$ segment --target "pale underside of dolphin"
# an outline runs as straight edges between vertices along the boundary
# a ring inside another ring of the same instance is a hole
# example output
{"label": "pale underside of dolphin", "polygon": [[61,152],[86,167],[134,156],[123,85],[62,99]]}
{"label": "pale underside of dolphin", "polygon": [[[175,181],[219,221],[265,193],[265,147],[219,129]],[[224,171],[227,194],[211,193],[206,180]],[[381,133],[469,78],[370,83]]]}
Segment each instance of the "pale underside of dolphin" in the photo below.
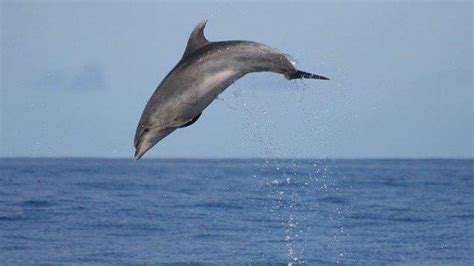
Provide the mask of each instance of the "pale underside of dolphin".
{"label": "pale underside of dolphin", "polygon": [[329,78],[297,70],[286,56],[278,50],[264,44],[247,41],[231,41],[211,42],[206,39],[203,32],[206,25],[206,20],[196,26],[190,36],[183,56],[176,66],[172,69],[159,85],[147,103],[141,117],[135,134],[134,145],[136,149],[135,159],[139,159],[159,141],[177,129],[191,125],[198,119],[204,109],[222,92],[235,81],[248,73],[268,71],[283,74],[288,80],[304,78],[328,80]]}

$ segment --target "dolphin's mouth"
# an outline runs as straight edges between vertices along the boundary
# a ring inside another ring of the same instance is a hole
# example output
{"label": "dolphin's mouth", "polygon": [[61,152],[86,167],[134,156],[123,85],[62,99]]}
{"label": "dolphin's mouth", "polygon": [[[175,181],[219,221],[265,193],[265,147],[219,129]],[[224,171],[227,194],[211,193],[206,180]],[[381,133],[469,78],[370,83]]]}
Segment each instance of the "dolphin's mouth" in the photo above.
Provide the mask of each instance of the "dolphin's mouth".
{"label": "dolphin's mouth", "polygon": [[135,160],[138,160],[143,156],[144,152],[140,152],[139,148],[138,150],[137,148],[134,155]]}
{"label": "dolphin's mouth", "polygon": [[134,156],[135,160],[138,160],[149,150],[157,143],[176,129],[177,128],[168,128],[155,132],[150,132],[147,134],[154,134],[152,135],[142,139],[141,141],[137,143],[135,152]]}
{"label": "dolphin's mouth", "polygon": [[155,143],[151,143],[147,141],[143,141],[137,144],[135,152],[134,156],[135,160],[139,160],[144,154],[156,144],[156,141]]}

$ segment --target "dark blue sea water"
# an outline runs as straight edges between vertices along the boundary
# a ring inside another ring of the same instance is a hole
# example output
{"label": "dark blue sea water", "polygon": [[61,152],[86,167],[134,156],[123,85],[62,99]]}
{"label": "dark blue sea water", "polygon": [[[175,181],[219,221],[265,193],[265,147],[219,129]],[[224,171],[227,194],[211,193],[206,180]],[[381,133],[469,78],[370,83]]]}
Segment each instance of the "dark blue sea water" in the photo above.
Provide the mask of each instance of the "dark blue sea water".
{"label": "dark blue sea water", "polygon": [[245,263],[368,264],[439,264],[474,265],[474,160],[142,160],[62,159],[1,159],[0,164],[0,264],[29,264],[46,263],[59,264],[82,263],[110,264],[125,263],[192,263],[241,264]]}

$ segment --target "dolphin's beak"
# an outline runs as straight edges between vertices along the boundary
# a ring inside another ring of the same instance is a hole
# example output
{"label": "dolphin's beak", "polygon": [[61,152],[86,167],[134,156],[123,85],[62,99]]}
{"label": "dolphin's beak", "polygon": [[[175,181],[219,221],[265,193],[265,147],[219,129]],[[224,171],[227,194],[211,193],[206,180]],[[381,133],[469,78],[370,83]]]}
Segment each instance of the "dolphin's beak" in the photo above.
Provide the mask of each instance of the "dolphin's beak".
{"label": "dolphin's beak", "polygon": [[135,159],[135,160],[139,160],[153,145],[151,145],[147,142],[141,143],[139,143],[137,147],[134,155]]}
{"label": "dolphin's beak", "polygon": [[140,149],[136,149],[134,157],[135,157],[135,160],[138,160],[143,156],[144,152],[140,152]]}
{"label": "dolphin's beak", "polygon": [[152,138],[145,138],[141,139],[141,141],[137,143],[134,158],[135,156],[135,160],[138,160],[149,150],[159,141],[168,135],[175,130],[177,129],[175,128],[166,128],[168,129],[161,130],[151,134],[153,134],[154,135],[150,137]]}

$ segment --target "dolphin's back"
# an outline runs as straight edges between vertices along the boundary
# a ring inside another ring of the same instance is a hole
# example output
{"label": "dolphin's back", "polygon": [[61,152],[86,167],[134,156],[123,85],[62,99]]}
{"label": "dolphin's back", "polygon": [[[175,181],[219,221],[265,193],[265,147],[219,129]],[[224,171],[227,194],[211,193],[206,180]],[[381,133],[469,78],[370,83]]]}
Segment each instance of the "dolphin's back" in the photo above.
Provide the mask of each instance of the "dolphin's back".
{"label": "dolphin's back", "polygon": [[294,71],[295,69],[287,56],[276,49],[264,44],[248,41],[223,41],[219,42],[212,42],[183,58],[182,61],[189,64],[196,63],[204,63],[211,62],[214,67],[216,67],[224,65],[228,67],[233,68],[237,71],[242,72],[242,76],[248,73],[264,71],[269,71],[283,74]]}

